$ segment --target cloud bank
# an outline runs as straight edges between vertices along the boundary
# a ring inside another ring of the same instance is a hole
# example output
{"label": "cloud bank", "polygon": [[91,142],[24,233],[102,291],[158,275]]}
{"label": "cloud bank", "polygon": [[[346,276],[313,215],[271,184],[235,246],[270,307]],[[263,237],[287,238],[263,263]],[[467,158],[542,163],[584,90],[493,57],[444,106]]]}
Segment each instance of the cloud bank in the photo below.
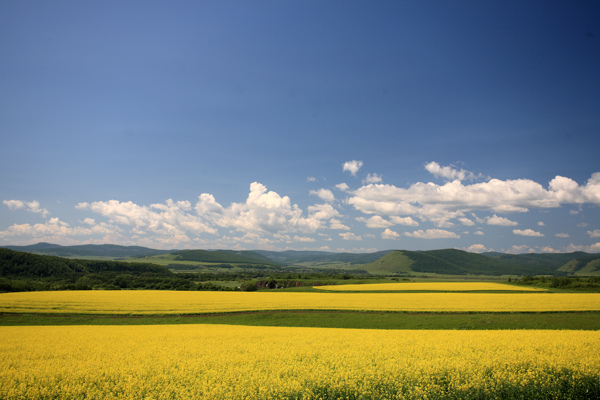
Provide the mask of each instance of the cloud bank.
{"label": "cloud bank", "polygon": [[[117,200],[82,202],[74,206],[78,213],[88,213],[79,217],[79,225],[65,222],[57,217],[35,224],[17,223],[0,230],[0,239],[7,242],[14,238],[30,238],[30,242],[36,241],[134,244],[165,248],[198,247],[233,247],[238,246],[272,248],[278,244],[311,243],[337,240],[348,241],[366,241],[378,239],[405,241],[416,239],[464,240],[470,236],[493,240],[492,236],[484,232],[487,226],[496,226],[498,232],[507,227],[506,236],[532,241],[542,238],[566,239],[572,236],[565,230],[551,233],[544,223],[536,223],[544,232],[526,228],[519,229],[518,215],[535,210],[543,211],[571,204],[582,210],[585,204],[600,206],[600,173],[594,173],[582,186],[568,177],[557,176],[545,186],[530,179],[499,180],[494,178],[478,182],[482,175],[432,162],[425,165],[425,169],[444,182],[420,182],[404,187],[381,183],[380,174],[369,174],[358,188],[352,189],[345,183],[335,184],[336,195],[329,189],[306,190],[307,198],[313,202],[300,207],[287,196],[281,195],[258,182],[251,183],[245,201],[223,205],[210,193],[201,193],[195,202],[168,200],[162,203],[146,205]],[[4,205],[12,212],[27,211],[46,218],[51,214],[38,201],[3,200]],[[343,164],[343,171],[355,175],[364,164],[354,159]],[[582,232],[588,238],[600,238],[600,230],[593,226]],[[470,242],[461,247],[481,251],[492,246]],[[562,249],[595,249],[594,245],[565,244]],[[532,246],[517,243],[506,251],[534,250]],[[573,221],[580,229],[590,224]],[[556,249],[541,243],[537,249]]]}

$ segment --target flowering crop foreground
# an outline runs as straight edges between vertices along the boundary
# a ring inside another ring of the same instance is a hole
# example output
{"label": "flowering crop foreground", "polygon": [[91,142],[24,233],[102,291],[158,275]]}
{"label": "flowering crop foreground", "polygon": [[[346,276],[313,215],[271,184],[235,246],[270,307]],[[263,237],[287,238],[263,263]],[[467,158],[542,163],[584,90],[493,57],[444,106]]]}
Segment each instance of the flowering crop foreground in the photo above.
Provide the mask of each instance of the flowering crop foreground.
{"label": "flowering crop foreground", "polygon": [[25,292],[0,294],[0,312],[25,313],[128,314],[183,314],[273,310],[335,310],[441,312],[541,312],[564,311],[600,311],[600,293],[545,293],[541,292],[527,293],[345,293],[283,292],[202,292],[180,291],[59,291],[57,292]]}
{"label": "flowering crop foreground", "polygon": [[530,287],[521,287],[498,283],[486,282],[403,282],[401,283],[356,284],[317,286],[313,287],[316,289],[332,291],[547,291],[547,289],[534,288]]}
{"label": "flowering crop foreground", "polygon": [[151,326],[84,326],[0,327],[0,398],[5,399],[330,399],[458,399],[517,398],[538,399],[563,398],[586,399],[600,397],[600,331],[424,331],[257,327],[216,325],[157,325]]}

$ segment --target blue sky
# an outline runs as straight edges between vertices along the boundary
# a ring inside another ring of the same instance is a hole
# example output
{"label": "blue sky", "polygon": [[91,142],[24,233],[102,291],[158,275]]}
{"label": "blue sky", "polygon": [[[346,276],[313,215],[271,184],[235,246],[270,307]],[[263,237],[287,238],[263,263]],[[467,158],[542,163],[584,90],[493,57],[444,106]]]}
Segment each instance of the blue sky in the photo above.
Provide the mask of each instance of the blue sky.
{"label": "blue sky", "polygon": [[126,1],[7,1],[0,2],[0,245],[110,243],[158,248],[305,249],[360,252],[390,249],[417,250],[455,248],[471,251],[536,252],[600,251],[600,3],[592,1],[501,1],[497,2],[443,1]]}

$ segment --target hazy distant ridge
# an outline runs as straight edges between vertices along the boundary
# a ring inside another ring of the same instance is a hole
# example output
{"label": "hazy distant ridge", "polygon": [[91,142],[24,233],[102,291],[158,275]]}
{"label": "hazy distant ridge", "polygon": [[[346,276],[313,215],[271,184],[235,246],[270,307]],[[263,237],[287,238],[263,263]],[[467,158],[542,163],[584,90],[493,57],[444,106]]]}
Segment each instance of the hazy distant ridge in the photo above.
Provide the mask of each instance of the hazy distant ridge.
{"label": "hazy distant ridge", "polygon": [[115,258],[136,257],[146,257],[165,254],[172,254],[176,260],[212,263],[240,263],[279,266],[299,264],[337,263],[354,265],[375,274],[398,274],[431,273],[455,275],[600,275],[600,254],[590,254],[582,252],[565,253],[521,254],[488,253],[480,254],[454,249],[446,249],[422,251],[390,250],[368,253],[342,253],[311,251],[284,251],[280,252],[261,250],[250,251],[224,250],[159,250],[136,246],[98,245],[63,246],[46,243],[40,243],[29,246],[5,246],[17,251],[65,257],[111,257]]}

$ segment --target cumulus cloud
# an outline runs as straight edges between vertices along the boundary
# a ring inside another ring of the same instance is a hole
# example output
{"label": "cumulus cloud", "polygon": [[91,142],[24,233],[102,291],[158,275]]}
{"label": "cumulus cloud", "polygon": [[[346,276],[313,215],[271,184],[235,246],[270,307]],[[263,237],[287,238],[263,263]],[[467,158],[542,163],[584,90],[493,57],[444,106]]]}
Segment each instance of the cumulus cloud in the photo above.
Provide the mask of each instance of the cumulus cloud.
{"label": "cumulus cloud", "polygon": [[368,228],[386,228],[394,225],[415,226],[419,226],[418,222],[414,220],[410,217],[402,217],[394,216],[390,217],[390,220],[386,220],[380,216],[376,215],[369,218],[361,217],[356,218],[357,221],[365,223]]}
{"label": "cumulus cloud", "polygon": [[436,177],[440,178],[444,178],[450,180],[457,180],[461,181],[467,179],[473,180],[478,177],[471,172],[467,171],[463,169],[458,170],[452,166],[446,166],[442,167],[439,163],[435,162],[431,162],[425,165],[425,169]]}
{"label": "cumulus cloud", "polygon": [[587,231],[588,235],[592,238],[596,238],[600,237],[600,229],[596,229],[592,231]]}
{"label": "cumulus cloud", "polygon": [[545,246],[547,247],[544,247],[540,250],[544,253],[560,253],[560,251],[555,249],[550,246]]}
{"label": "cumulus cloud", "polygon": [[386,220],[379,216],[376,215],[369,218],[359,217],[355,219],[360,222],[364,222],[368,228],[386,228],[393,225],[393,223],[387,220]]}
{"label": "cumulus cloud", "polygon": [[363,163],[362,161],[354,160],[350,161],[348,161],[343,164],[343,171],[347,171],[351,173],[351,175],[356,176],[358,170],[362,167]]}
{"label": "cumulus cloud", "polygon": [[[321,229],[350,230],[339,219],[341,214],[329,203],[311,205],[304,211],[291,202],[290,198],[269,190],[263,185],[255,181],[250,186],[250,191],[245,202],[233,203],[226,207],[217,202],[213,195],[206,193],[200,195],[195,205],[187,201],[174,201],[170,199],[163,203],[153,204],[148,206],[114,200],[77,204],[76,209],[89,210],[108,218],[111,224],[127,227],[133,233],[142,238],[150,234],[155,234],[161,237],[180,237],[185,241],[203,234],[218,235],[221,243],[252,243],[256,245],[271,245],[274,241],[292,242],[293,240],[307,242],[311,240],[306,234],[311,234]],[[323,200],[333,200],[333,195],[330,190],[322,189],[313,193]],[[231,229],[230,235],[219,235],[219,229]],[[90,218],[83,223],[89,224],[95,221]],[[242,236],[234,234],[237,230]]]}
{"label": "cumulus cloud", "polygon": [[329,220],[329,229],[336,230],[350,230],[351,228],[343,224],[340,220],[333,218]]}
{"label": "cumulus cloud", "polygon": [[25,202],[20,200],[4,200],[3,203],[11,210],[25,209],[25,210],[30,212],[39,213],[45,218],[50,213],[47,209],[40,208],[40,205],[38,201]]}
{"label": "cumulus cloud", "polygon": [[356,234],[349,232],[345,232],[347,233],[339,233],[339,236],[343,238],[341,239],[348,240],[354,240],[358,241],[362,240],[362,237],[360,236],[354,235]]}
{"label": "cumulus cloud", "polygon": [[508,250],[504,252],[508,253],[515,254],[532,253],[536,251],[535,250],[526,245],[514,245]]}
{"label": "cumulus cloud", "polygon": [[0,232],[0,237],[6,238],[8,237],[25,236],[41,238],[58,237],[66,237],[115,234],[119,229],[108,224],[99,224],[92,227],[72,227],[67,223],[56,218],[52,218],[45,223],[33,224],[15,224]]}
{"label": "cumulus cloud", "polygon": [[512,221],[504,217],[498,217],[495,213],[492,217],[487,217],[486,222],[488,225],[505,226],[514,226],[518,225],[518,223],[514,221]]}
{"label": "cumulus cloud", "polygon": [[149,206],[141,206],[131,202],[121,202],[116,200],[102,201],[87,203],[79,203],[76,208],[82,210],[90,210],[108,218],[111,223],[130,226],[133,232],[142,235],[149,231],[163,235],[182,235],[186,233],[216,233],[215,229],[209,226],[198,217],[190,213],[192,207],[190,201],[174,201],[170,199],[163,204],[153,204]]}
{"label": "cumulus cloud", "polygon": [[379,183],[382,182],[382,179],[380,175],[374,174],[369,173],[365,179],[363,180],[363,184]]}
{"label": "cumulus cloud", "polygon": [[545,235],[541,233],[531,230],[533,229],[528,229],[522,230],[516,229],[512,232],[516,235],[526,236],[535,237],[542,237]]}
{"label": "cumulus cloud", "polygon": [[295,235],[293,238],[294,242],[315,242],[316,240],[316,239],[309,237],[302,237]]}
{"label": "cumulus cloud", "polygon": [[419,226],[419,223],[410,217],[391,216],[390,219],[394,224],[408,226]]}
{"label": "cumulus cloud", "polygon": [[315,190],[311,190],[310,193],[311,195],[315,195],[322,199],[323,200],[329,202],[333,202],[335,199],[335,197],[331,191],[331,190],[326,189],[322,188],[323,189]]}
{"label": "cumulus cloud", "polygon": [[490,251],[484,245],[480,244],[474,244],[465,249],[466,251],[474,253],[481,253]]}
{"label": "cumulus cloud", "polygon": [[459,218],[459,220],[463,225],[468,226],[473,226],[475,223],[471,220],[467,218],[463,217],[464,218]]}
{"label": "cumulus cloud", "polygon": [[599,253],[600,251],[600,242],[595,243],[589,246],[570,244],[565,251],[570,252],[574,252],[579,251],[591,253]]}
{"label": "cumulus cloud", "polygon": [[437,229],[429,229],[427,230],[419,230],[412,232],[405,232],[404,235],[411,237],[423,239],[435,239],[450,238],[454,238],[458,239],[461,236],[453,232],[445,230]]}
{"label": "cumulus cloud", "polygon": [[346,183],[341,183],[334,186],[341,191],[346,191],[350,188],[349,187]]}
{"label": "cumulus cloud", "polygon": [[401,236],[398,233],[394,231],[393,231],[388,228],[383,232],[382,231],[381,238],[384,239],[395,239]]}
{"label": "cumulus cloud", "polygon": [[315,182],[317,179],[314,177],[309,176],[308,178],[307,176],[307,182]]}
{"label": "cumulus cloud", "polygon": [[[350,192],[348,203],[357,210],[367,214],[374,214],[392,216],[413,216],[433,222],[439,227],[448,226],[448,220],[462,218],[467,214],[476,211],[487,211],[497,213],[527,212],[532,208],[543,209],[556,208],[566,203],[584,204],[589,203],[600,205],[600,173],[594,173],[586,185],[582,186],[567,178],[558,176],[551,181],[547,189],[540,184],[528,179],[505,180],[491,179],[489,181],[465,185],[457,179],[442,185],[418,182],[407,188],[403,188],[387,184],[369,184]],[[497,223],[501,220],[497,216],[490,221]]]}
{"label": "cumulus cloud", "polygon": [[554,235],[557,237],[563,238],[567,238],[571,236],[567,233],[558,233]]}

